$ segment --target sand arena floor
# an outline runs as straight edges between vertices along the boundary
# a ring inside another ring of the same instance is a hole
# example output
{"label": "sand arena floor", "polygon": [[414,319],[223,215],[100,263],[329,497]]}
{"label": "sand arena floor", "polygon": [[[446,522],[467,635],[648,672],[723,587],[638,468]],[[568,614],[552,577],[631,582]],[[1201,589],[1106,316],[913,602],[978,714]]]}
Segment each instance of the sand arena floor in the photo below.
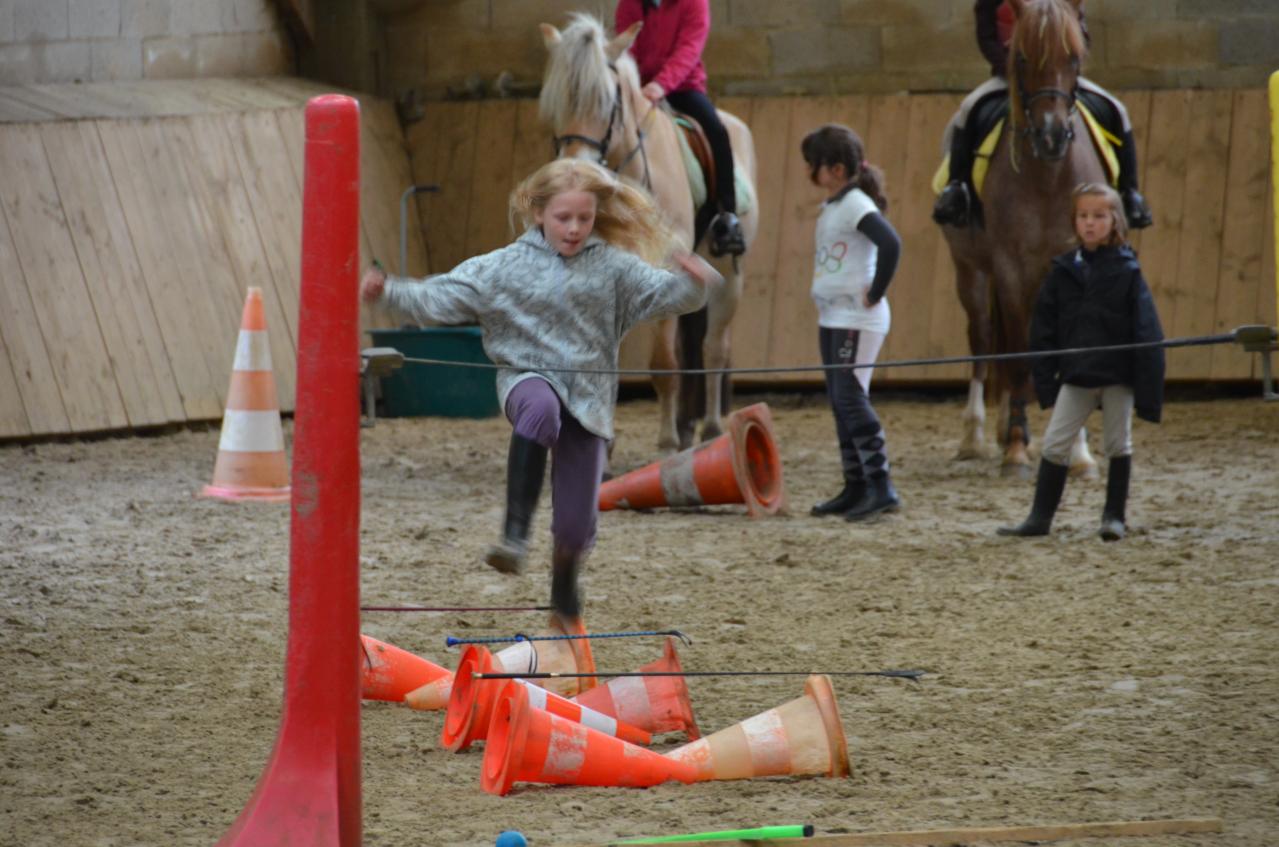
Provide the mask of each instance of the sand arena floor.
{"label": "sand arena floor", "polygon": [[[479,791],[480,750],[455,756],[437,748],[442,716],[379,703],[363,707],[365,844],[488,845],[502,828],[521,828],[535,847],[770,823],[812,822],[822,834],[876,830],[1218,816],[1224,834],[1118,840],[1126,846],[1279,844],[1279,406],[1251,398],[1170,403],[1163,426],[1137,425],[1130,538],[1105,546],[1095,535],[1105,483],[1071,482],[1052,537],[1020,541],[995,537],[995,526],[1025,516],[1032,483],[1000,478],[995,463],[950,461],[958,436],[960,400],[884,395],[878,400],[905,509],[867,526],[808,517],[806,508],[838,487],[832,423],[820,397],[771,396],[793,509],[788,517],[751,521],[735,506],[668,513],[608,513],[585,575],[588,623],[596,630],[679,628],[695,641],[681,653],[686,670],[926,668],[936,673],[919,684],[853,677],[834,680],[854,769],[850,779],[795,778],[628,789],[525,786],[503,799]],[[8,672],[0,699],[0,843],[16,845],[211,845],[241,810],[269,754],[279,718],[287,601],[287,507],[213,503],[192,497],[211,474],[218,434],[186,431],[162,436],[0,448],[0,655]],[[362,592],[367,603],[506,604],[546,601],[549,509],[539,513],[529,574],[504,578],[478,562],[500,519],[507,427],[504,421],[386,420],[363,433]],[[366,615],[363,631],[448,665],[444,635],[495,634],[537,628],[529,615]],[[704,731],[719,729],[799,696],[803,678],[692,678],[693,703]],[[649,460],[656,429],[653,402],[623,403],[616,464],[632,468]],[[657,657],[659,641],[630,639],[598,644],[600,669],[630,670]]]}

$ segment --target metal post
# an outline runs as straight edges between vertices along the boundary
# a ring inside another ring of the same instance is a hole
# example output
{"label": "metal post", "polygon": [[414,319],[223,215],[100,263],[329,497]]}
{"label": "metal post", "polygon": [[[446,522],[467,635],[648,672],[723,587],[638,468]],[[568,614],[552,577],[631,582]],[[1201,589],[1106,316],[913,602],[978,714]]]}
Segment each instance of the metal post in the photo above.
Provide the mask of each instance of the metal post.
{"label": "metal post", "polygon": [[400,201],[400,231],[398,272],[401,277],[407,275],[407,208],[409,198],[417,193],[424,192],[439,192],[441,187],[437,184],[410,185],[402,194]]}

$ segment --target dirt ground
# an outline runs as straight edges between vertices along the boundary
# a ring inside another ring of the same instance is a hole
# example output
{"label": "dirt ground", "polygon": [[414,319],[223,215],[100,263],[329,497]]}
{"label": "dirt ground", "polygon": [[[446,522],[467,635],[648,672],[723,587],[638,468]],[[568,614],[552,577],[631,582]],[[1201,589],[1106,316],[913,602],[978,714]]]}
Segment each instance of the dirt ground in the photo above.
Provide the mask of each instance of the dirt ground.
{"label": "dirt ground", "polygon": [[[999,539],[993,529],[1026,514],[1032,483],[1001,478],[994,461],[955,462],[961,399],[883,394],[878,401],[905,510],[865,526],[807,516],[807,508],[839,485],[832,423],[820,396],[771,395],[792,509],[788,516],[751,521],[738,506],[664,513],[606,513],[584,580],[592,630],[682,629],[694,642],[681,653],[686,670],[869,670],[908,667],[933,671],[922,683],[848,676],[834,681],[853,766],[851,779],[784,778],[633,789],[523,786],[505,799],[479,790],[481,750],[451,755],[437,746],[443,716],[383,703],[363,707],[365,844],[490,845],[501,829],[521,829],[534,847],[776,823],[813,823],[818,833],[1197,817],[1223,818],[1222,835],[1119,839],[1126,846],[1279,844],[1279,406],[1250,398],[1172,402],[1162,426],[1137,425],[1129,539],[1105,545],[1095,536],[1105,482],[1071,482],[1053,536],[1034,540]],[[211,474],[218,433],[186,431],[158,436],[0,448],[0,656],[7,670],[0,705],[0,843],[11,845],[205,845],[215,843],[243,807],[270,753],[279,718],[287,601],[287,507],[217,503],[192,497]],[[522,604],[547,600],[548,508],[540,512],[528,575],[501,577],[478,561],[499,524],[508,426],[505,421],[382,420],[363,437],[362,591],[365,603]],[[543,622],[526,614],[365,615],[363,631],[449,666],[444,636],[529,631]],[[691,678],[693,705],[704,732],[726,727],[800,695],[803,677]],[[619,407],[618,466],[648,462],[656,432],[654,403],[634,400]],[[616,639],[595,647],[600,670],[631,670],[659,656],[658,639]],[[666,735],[656,747],[672,750],[682,739]]]}

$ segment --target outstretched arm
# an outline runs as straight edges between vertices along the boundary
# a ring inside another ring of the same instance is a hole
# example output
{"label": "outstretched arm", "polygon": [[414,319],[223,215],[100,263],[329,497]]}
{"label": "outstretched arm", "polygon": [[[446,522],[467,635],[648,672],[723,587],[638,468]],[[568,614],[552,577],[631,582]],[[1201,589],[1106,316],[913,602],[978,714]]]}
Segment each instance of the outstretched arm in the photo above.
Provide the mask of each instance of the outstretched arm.
{"label": "outstretched arm", "polygon": [[422,323],[443,324],[464,324],[479,321],[478,306],[483,300],[478,290],[480,262],[478,257],[460,265],[452,271],[420,280],[389,276],[378,266],[368,267],[362,278],[360,288],[361,299],[366,303],[383,302]]}

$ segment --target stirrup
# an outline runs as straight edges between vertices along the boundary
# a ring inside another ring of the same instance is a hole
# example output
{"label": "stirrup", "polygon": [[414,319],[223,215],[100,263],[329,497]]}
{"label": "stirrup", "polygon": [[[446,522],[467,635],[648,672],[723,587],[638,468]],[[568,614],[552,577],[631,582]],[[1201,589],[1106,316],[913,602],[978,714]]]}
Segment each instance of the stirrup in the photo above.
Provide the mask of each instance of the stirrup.
{"label": "stirrup", "polygon": [[734,213],[722,210],[711,222],[709,229],[709,249],[712,256],[719,257],[726,255],[740,256],[747,250],[740,221]]}

